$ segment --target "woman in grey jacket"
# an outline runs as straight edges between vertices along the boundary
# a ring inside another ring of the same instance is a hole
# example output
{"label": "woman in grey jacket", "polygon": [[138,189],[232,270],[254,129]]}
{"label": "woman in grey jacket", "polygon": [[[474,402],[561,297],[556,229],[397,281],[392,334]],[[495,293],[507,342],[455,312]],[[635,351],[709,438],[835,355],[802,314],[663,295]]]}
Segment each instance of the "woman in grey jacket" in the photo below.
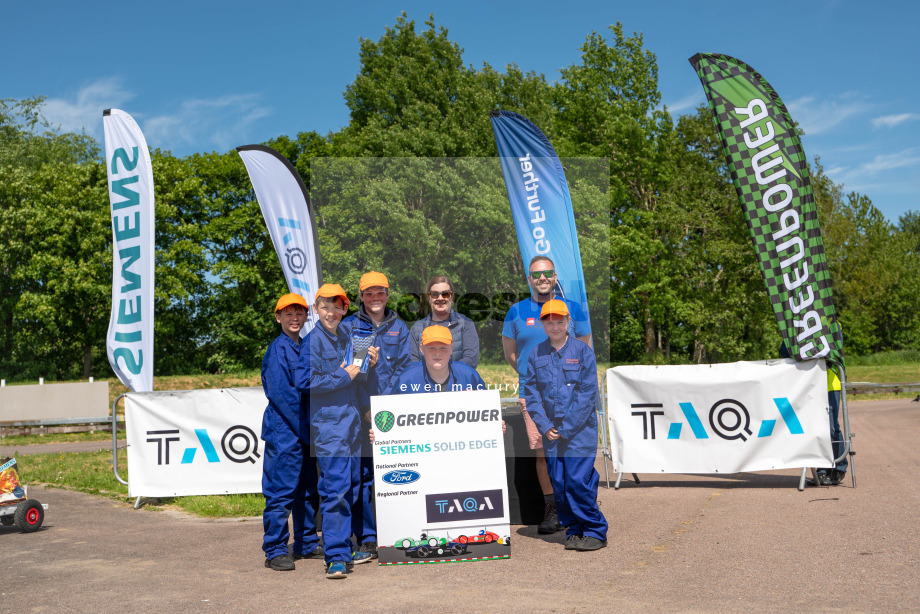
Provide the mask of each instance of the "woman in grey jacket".
{"label": "woman in grey jacket", "polygon": [[479,358],[479,340],[475,325],[469,318],[457,312],[453,308],[455,294],[453,284],[447,276],[437,274],[428,281],[426,292],[430,307],[430,313],[424,318],[414,323],[411,328],[411,360],[415,362],[422,361],[419,349],[422,331],[429,326],[438,325],[447,327],[450,331],[453,339],[451,360],[462,362],[476,369]]}

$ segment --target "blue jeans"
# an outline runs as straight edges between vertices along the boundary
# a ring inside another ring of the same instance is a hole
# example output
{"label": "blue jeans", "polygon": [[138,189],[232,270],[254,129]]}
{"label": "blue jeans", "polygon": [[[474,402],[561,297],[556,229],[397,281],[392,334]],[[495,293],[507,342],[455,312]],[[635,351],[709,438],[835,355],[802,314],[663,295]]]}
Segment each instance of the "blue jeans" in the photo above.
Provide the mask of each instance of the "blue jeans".
{"label": "blue jeans", "polygon": [[[845,444],[839,422],[839,408],[841,395],[841,391],[828,391],[828,395],[830,426],[830,431],[833,454],[835,459],[841,457],[845,448]],[[848,465],[848,458],[846,455],[842,460],[838,461],[835,467],[836,471],[842,474],[846,472]]]}

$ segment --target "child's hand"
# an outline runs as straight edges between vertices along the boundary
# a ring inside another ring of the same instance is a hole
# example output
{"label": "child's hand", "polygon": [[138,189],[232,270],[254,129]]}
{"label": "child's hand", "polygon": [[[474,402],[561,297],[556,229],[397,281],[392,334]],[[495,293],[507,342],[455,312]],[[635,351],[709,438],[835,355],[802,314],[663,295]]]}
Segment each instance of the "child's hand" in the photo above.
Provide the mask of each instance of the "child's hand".
{"label": "child's hand", "polygon": [[506,424],[504,420],[502,420],[502,431],[503,435],[506,434]]}
{"label": "child's hand", "polygon": [[370,430],[369,428],[369,439],[371,443],[373,443],[375,439],[375,435],[374,430],[372,427]]}
{"label": "child's hand", "polygon": [[369,362],[369,366],[371,367],[375,366],[378,360],[379,348],[373,346],[368,349]]}
{"label": "child's hand", "polygon": [[560,438],[557,428],[553,427],[553,428],[546,432],[546,436],[550,441],[554,441]]}
{"label": "child's hand", "polygon": [[354,380],[356,376],[360,373],[360,368],[352,364],[346,365],[343,362],[342,366],[349,375],[352,381]]}

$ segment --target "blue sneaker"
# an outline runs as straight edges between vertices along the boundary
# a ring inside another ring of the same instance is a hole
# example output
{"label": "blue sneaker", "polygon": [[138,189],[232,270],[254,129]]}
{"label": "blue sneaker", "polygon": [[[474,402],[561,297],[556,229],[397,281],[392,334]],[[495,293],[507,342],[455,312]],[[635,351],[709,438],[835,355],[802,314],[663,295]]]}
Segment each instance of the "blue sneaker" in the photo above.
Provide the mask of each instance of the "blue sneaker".
{"label": "blue sneaker", "polygon": [[325,574],[327,579],[345,579],[347,571],[345,562],[339,561],[334,561],[327,564]]}
{"label": "blue sneaker", "polygon": [[371,552],[364,552],[358,551],[353,553],[352,564],[358,564],[367,563],[371,561],[374,556]]}

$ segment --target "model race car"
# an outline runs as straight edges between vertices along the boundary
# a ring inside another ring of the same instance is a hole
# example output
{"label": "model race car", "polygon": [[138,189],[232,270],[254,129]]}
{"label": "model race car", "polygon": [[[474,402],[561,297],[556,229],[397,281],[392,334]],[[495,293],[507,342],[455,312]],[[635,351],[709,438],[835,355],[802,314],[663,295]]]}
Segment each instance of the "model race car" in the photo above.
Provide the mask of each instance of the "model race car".
{"label": "model race car", "polygon": [[411,538],[405,538],[397,540],[394,547],[407,550],[415,547],[426,546],[430,548],[441,546],[447,547],[448,541],[446,538],[430,537],[423,532],[418,540]]}
{"label": "model race car", "polygon": [[466,545],[458,542],[449,542],[445,544],[439,544],[435,546],[422,545],[406,548],[406,554],[411,557],[422,558],[445,556],[449,555],[458,556],[468,551]]}
{"label": "model race car", "polygon": [[462,544],[491,543],[500,539],[498,534],[484,530],[481,530],[478,535],[472,536],[468,536],[462,535],[457,538],[456,541]]}
{"label": "model race car", "polygon": [[16,460],[10,457],[0,460],[0,523],[4,526],[14,526],[22,532],[30,533],[38,530],[42,525],[44,517],[44,511],[48,507],[33,499],[28,499],[27,490],[20,482],[16,468]]}

